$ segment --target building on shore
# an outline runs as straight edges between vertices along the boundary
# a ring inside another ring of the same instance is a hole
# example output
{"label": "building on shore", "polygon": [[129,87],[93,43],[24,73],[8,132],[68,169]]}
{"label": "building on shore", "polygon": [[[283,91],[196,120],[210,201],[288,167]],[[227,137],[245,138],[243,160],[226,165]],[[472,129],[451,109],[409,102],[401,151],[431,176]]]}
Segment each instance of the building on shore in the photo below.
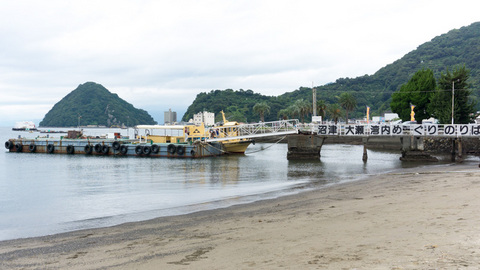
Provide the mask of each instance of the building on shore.
{"label": "building on shore", "polygon": [[193,122],[195,125],[199,125],[204,122],[205,126],[213,126],[215,122],[215,115],[216,114],[205,111],[194,114],[193,121]]}
{"label": "building on shore", "polygon": [[164,124],[168,124],[172,125],[176,123],[177,121],[177,116],[176,112],[171,110],[171,108],[170,107],[169,111],[165,111],[164,114]]}

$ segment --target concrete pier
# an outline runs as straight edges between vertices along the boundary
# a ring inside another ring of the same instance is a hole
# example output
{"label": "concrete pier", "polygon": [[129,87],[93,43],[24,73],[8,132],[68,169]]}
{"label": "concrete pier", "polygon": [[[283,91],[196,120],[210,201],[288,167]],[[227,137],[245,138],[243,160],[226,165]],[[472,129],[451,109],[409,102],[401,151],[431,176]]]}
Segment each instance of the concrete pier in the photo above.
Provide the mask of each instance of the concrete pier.
{"label": "concrete pier", "polygon": [[424,146],[424,142],[422,137],[416,137],[413,136],[409,137],[401,137],[402,149],[402,155],[399,160],[406,161],[430,161],[434,162],[438,161],[438,159],[425,152]]}
{"label": "concrete pier", "polygon": [[308,134],[297,134],[295,135],[288,135],[288,147],[287,158],[288,160],[299,159],[320,159],[320,154],[321,148],[326,137],[319,137],[314,135]]}

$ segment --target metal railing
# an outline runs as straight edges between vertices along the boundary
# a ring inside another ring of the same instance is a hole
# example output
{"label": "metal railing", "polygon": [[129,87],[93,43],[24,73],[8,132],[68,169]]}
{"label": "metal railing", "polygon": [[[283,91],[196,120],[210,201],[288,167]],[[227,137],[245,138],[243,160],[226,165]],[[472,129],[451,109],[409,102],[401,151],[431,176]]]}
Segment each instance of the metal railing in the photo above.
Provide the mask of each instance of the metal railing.
{"label": "metal railing", "polygon": [[217,141],[221,141],[235,139],[242,139],[263,137],[272,136],[278,136],[298,133],[298,128],[299,122],[296,118],[291,120],[284,120],[268,122],[264,122],[251,124],[244,124],[228,126],[214,127],[215,131],[218,131],[218,136],[214,137],[206,140],[210,142]]}

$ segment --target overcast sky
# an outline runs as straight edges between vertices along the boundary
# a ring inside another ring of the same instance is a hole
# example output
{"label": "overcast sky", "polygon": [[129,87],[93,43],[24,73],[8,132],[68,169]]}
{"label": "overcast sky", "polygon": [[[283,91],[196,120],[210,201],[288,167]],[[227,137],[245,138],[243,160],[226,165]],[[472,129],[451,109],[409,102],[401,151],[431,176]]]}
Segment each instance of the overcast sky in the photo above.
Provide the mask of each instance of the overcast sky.
{"label": "overcast sky", "polygon": [[16,121],[33,120],[37,124],[56,103],[80,84],[91,81],[101,84],[134,106],[148,111],[158,122],[163,123],[163,111],[172,108],[181,117],[198,93],[218,89],[249,89],[265,95],[277,95],[297,89],[301,86],[323,85],[342,77],[355,77],[373,73],[438,35],[480,20],[479,1],[364,0],[310,1],[213,0],[129,1],[63,1],[22,1],[0,0],[0,126],[13,126]]}

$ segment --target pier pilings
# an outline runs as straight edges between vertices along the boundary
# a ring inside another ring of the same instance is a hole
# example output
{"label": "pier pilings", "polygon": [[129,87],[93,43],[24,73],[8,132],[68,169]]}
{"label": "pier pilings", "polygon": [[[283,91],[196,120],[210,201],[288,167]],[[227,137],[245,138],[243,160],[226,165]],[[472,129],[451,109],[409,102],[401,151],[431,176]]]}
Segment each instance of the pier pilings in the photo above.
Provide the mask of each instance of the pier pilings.
{"label": "pier pilings", "polygon": [[438,161],[438,159],[425,152],[424,142],[422,137],[409,136],[401,137],[402,149],[402,155],[399,160],[406,161],[430,161],[434,162]]}
{"label": "pier pilings", "polygon": [[452,144],[451,161],[454,162],[463,162],[463,145],[462,138],[452,138]]}
{"label": "pier pilings", "polygon": [[321,137],[310,134],[297,134],[293,135],[288,135],[288,147],[287,158],[288,160],[301,159],[320,159],[320,154],[321,148],[326,137]]}
{"label": "pier pilings", "polygon": [[363,148],[363,154],[362,158],[363,162],[367,162],[368,158],[367,148],[368,138],[369,137],[364,137],[366,138],[362,138]]}

